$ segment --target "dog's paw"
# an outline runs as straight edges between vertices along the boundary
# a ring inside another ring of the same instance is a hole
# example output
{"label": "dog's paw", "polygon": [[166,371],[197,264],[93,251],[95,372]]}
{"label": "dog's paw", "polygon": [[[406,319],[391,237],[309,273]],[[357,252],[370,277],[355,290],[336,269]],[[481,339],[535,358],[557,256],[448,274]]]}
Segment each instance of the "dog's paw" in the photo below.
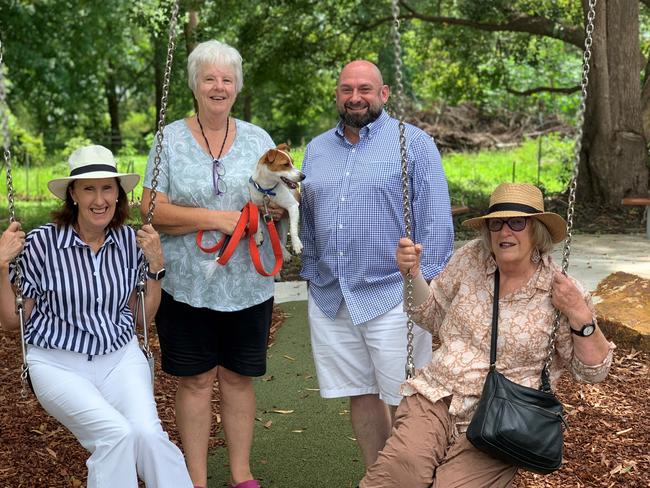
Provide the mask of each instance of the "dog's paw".
{"label": "dog's paw", "polygon": [[292,236],[292,246],[294,253],[298,255],[302,252],[303,247],[302,243],[298,237],[294,239]]}
{"label": "dog's paw", "polygon": [[290,252],[284,247],[282,247],[282,249],[283,261],[286,262],[290,261],[292,258],[292,256]]}

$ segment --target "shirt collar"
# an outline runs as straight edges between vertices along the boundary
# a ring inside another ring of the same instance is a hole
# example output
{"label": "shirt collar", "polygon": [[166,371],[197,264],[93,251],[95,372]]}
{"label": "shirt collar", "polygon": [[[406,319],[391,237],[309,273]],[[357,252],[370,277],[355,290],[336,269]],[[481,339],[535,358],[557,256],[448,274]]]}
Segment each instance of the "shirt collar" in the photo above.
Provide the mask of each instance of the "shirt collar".
{"label": "shirt collar", "polygon": [[[554,270],[551,257],[549,253],[543,253],[541,257],[540,265],[526,285],[521,289],[513,294],[513,298],[520,298],[522,293],[527,296],[532,296],[536,290],[540,290],[544,292],[550,292],[552,284],[552,278]],[[493,283],[493,276],[497,267],[493,254],[487,252],[481,244],[480,249],[480,260],[485,263],[485,269],[486,279]],[[490,287],[490,293],[494,290]]]}
{"label": "shirt collar", "polygon": [[[375,136],[390,117],[385,110],[382,110],[380,116],[374,121],[366,125],[359,130],[359,135],[360,139],[367,137],[371,139]],[[345,126],[342,120],[339,121],[335,129],[335,133],[342,138],[346,137],[344,132]]]}
{"label": "shirt collar", "polygon": [[[56,242],[56,244],[59,249],[63,249],[75,246],[78,247],[86,247],[87,245],[79,236],[71,224],[66,226],[58,227],[58,232]],[[114,244],[121,248],[119,241],[115,237],[114,229],[107,229],[106,231],[104,244]]]}

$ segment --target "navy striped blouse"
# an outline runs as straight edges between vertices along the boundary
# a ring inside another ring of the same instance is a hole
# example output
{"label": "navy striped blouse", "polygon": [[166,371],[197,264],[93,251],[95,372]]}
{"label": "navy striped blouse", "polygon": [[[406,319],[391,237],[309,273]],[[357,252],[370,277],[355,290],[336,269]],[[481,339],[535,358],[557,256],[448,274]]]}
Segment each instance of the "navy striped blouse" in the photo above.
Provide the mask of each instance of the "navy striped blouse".
{"label": "navy striped blouse", "polygon": [[27,343],[47,349],[61,349],[86,354],[90,356],[110,353],[127,344],[134,334],[134,320],[127,302],[136,286],[138,268],[143,256],[142,252],[136,245],[134,229],[125,226],[107,231],[104,243],[96,255],[80,238],[72,227],[57,228],[54,224],[46,224],[28,233],[24,250],[19,263],[24,276],[22,288],[24,296],[35,299],[35,304],[31,316],[26,320],[25,337]]}

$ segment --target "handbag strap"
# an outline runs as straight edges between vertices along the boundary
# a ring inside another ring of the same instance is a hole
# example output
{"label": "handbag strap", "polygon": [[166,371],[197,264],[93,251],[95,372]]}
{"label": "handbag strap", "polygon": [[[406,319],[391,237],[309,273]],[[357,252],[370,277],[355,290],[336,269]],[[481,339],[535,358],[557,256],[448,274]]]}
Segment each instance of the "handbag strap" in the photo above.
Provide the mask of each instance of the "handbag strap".
{"label": "handbag strap", "polygon": [[[500,274],[497,266],[494,275],[493,311],[492,314],[492,327],[490,353],[490,370],[496,370],[496,357],[497,347],[498,325],[499,299],[499,294]],[[539,389],[547,392],[551,392],[549,373],[547,368],[543,366],[541,374],[541,384]],[[550,347],[554,347],[554,341],[551,341]]]}
{"label": "handbag strap", "polygon": [[499,299],[499,291],[500,275],[498,267],[497,267],[494,274],[494,286],[493,301],[492,324],[490,355],[490,370],[496,370],[496,351],[497,347],[498,325]]}

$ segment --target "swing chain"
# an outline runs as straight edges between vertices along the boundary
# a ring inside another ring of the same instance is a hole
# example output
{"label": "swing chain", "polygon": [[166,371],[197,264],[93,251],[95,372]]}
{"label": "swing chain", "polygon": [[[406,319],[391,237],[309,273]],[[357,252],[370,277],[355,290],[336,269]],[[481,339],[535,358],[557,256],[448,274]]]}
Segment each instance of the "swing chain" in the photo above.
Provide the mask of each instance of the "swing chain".
{"label": "swing chain", "polygon": [[[399,123],[399,136],[401,163],[402,200],[405,226],[405,238],[412,239],[412,218],[411,214],[408,169],[408,160],[405,131],[403,94],[401,38],[399,30],[400,25],[399,16],[399,0],[392,0],[393,29],[392,29],[394,48],[395,90],[395,110]],[[414,305],[414,291],[413,276],[410,271],[405,277],[405,308],[407,315],[407,356],[405,368],[406,378],[412,378],[415,374],[415,368],[413,354],[414,323],[412,317],[412,312]]]}
{"label": "swing chain", "polygon": [[[573,151],[573,169],[572,176],[569,186],[566,237],[564,245],[562,263],[562,271],[565,275],[568,269],[573,223],[580,158],[582,150],[583,128],[586,108],[587,92],[590,68],[590,62],[592,54],[591,50],[593,39],[596,0],[589,0],[589,8],[586,18],[583,65],[581,84],[581,97],[576,119],[577,129],[577,135]],[[555,346],[560,324],[560,312],[556,310],[547,354],[545,358],[543,369],[547,377],[550,377],[550,368],[555,350]],[[550,384],[542,385],[542,389],[550,392]]]}
{"label": "swing chain", "polygon": [[[158,180],[160,169],[163,140],[163,133],[167,108],[171,74],[174,54],[177,22],[179,10],[179,0],[174,0],[169,23],[167,52],[161,98],[161,103],[156,134],[156,142],[151,184],[149,205],[144,224],[152,224],[156,203]],[[148,264],[145,259],[139,267],[136,289],[136,307],[133,326],[137,327],[138,314],[142,312],[143,332],[143,343],[141,348],[149,364],[153,386],[154,375],[153,354],[149,346],[148,327],[145,305],[146,285],[145,275],[148,268]]]}
{"label": "swing chain", "polygon": [[146,224],[151,224],[153,220],[159,173],[163,140],[163,132],[168,101],[171,73],[174,53],[177,21],[179,10],[179,0],[174,0],[169,24],[167,53],[165,69],[162,89],[161,104],[156,135],[156,143],[150,195],[149,206],[145,221]]}
{"label": "swing chain", "polygon": [[[0,116],[0,130],[3,140],[3,151],[6,174],[7,190],[7,195],[9,210],[9,219],[10,223],[16,221],[15,214],[15,194],[11,166],[10,136],[8,125],[8,118],[9,108],[6,99],[6,89],[4,71],[4,47],[0,38],[0,106],[2,109],[2,116]],[[19,264],[19,255],[12,262],[13,269],[15,270],[14,288],[15,294],[15,312],[19,316],[21,349],[22,353],[22,361],[20,377],[21,379],[21,398],[27,398],[28,370],[28,366],[26,360],[26,348],[24,336],[24,299],[22,293],[22,280],[23,282],[22,270]]]}

